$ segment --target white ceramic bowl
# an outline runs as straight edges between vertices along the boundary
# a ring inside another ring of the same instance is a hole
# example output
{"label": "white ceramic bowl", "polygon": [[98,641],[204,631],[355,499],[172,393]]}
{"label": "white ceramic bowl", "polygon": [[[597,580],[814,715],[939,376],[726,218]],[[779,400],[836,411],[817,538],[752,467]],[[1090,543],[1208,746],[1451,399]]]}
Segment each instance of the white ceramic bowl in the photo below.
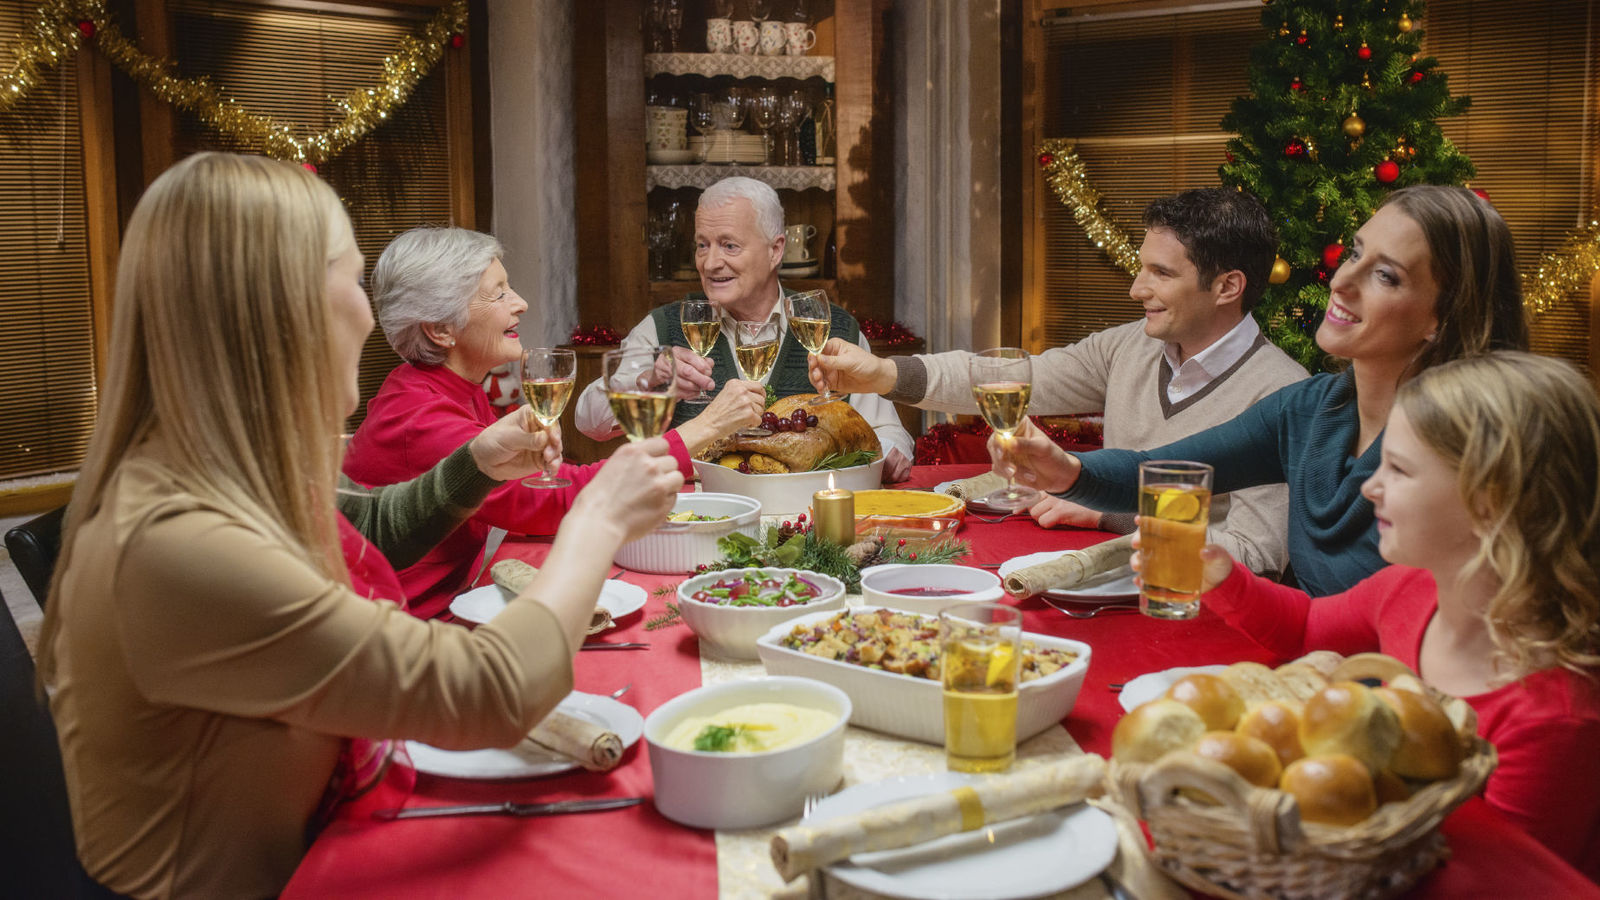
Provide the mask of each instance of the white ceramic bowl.
{"label": "white ceramic bowl", "polygon": [[[824,574],[802,570],[763,567],[729,569],[704,573],[686,580],[678,586],[678,603],[682,618],[700,640],[702,649],[713,655],[727,658],[754,660],[758,658],[756,641],[776,626],[813,612],[842,609],[845,604],[845,587],[840,581]],[[738,578],[748,572],[766,572],[782,578],[793,572],[818,587],[820,596],[806,604],[786,607],[742,607],[708,603],[692,599],[693,594],[720,580]]]}
{"label": "white ceramic bowl", "polygon": [[662,574],[684,574],[694,572],[699,565],[712,563],[722,555],[717,546],[718,539],[736,531],[757,538],[762,507],[756,500],[739,495],[701,492],[680,494],[674,504],[674,512],[690,511],[706,515],[725,515],[731,518],[716,521],[680,523],[676,530],[658,530],[620,547],[615,557],[616,564],[633,571]]}
{"label": "white ceramic bowl", "polygon": [[761,504],[763,515],[793,517],[810,509],[814,493],[829,488],[829,477],[833,477],[835,487],[855,491],[881,488],[882,457],[867,465],[841,469],[782,474],[745,474],[717,463],[697,460],[693,463],[705,491],[737,494],[755,499]]}
{"label": "white ceramic bowl", "polygon": [[[833,616],[834,612],[819,612],[781,623],[757,640],[758,653],[769,675],[790,675],[823,681],[840,688],[851,698],[854,709],[852,724],[898,736],[940,745],[944,743],[942,687],[939,682],[827,659],[783,646],[781,641],[795,626],[815,624]],[[1070,712],[1081,689],[1091,656],[1090,646],[1079,641],[1025,632],[1022,638],[1044,647],[1071,650],[1078,655],[1073,663],[1045,677],[1019,685],[1017,737],[1019,743],[1060,722]],[[851,612],[861,612],[879,608],[870,605]]]}
{"label": "white ceramic bowl", "polygon": [[[720,829],[752,828],[772,824],[799,815],[807,795],[830,792],[841,780],[845,725],[851,717],[852,703],[845,693],[830,685],[802,678],[771,677],[730,682],[694,689],[663,704],[646,718],[644,726],[657,808],[665,817],[692,827]],[[659,743],[683,719],[759,702],[778,702],[827,711],[839,717],[837,723],[825,733],[802,743],[764,753],[724,753],[669,749]]]}
{"label": "white ceramic bowl", "polygon": [[[881,606],[934,615],[947,606],[965,602],[992,602],[1001,600],[1004,595],[1001,579],[993,573],[969,566],[950,564],[885,564],[861,570],[861,582],[864,606]],[[953,592],[942,596],[920,596],[897,594],[896,590],[939,589]]]}

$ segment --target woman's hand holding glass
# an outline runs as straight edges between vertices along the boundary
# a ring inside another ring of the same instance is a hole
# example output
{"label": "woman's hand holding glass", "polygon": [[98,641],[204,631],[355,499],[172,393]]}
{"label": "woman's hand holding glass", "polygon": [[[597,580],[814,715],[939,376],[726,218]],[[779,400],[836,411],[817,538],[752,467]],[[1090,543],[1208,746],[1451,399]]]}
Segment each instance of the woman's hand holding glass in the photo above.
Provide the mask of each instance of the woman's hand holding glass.
{"label": "woman's hand holding glass", "polygon": [[1052,493],[1058,493],[1067,490],[1076,482],[1081,466],[1076,457],[1061,448],[1028,419],[1024,418],[1023,423],[1008,437],[998,432],[990,436],[987,447],[996,473],[1013,481]]}
{"label": "woman's hand holding glass", "polygon": [[[1212,543],[1204,545],[1200,553],[1202,562],[1201,595],[1210,592],[1227,579],[1234,569],[1235,561],[1225,548],[1218,544]],[[1135,551],[1130,558],[1130,565],[1136,576],[1136,582],[1143,588],[1143,579],[1137,575],[1142,571],[1143,559],[1139,534],[1137,530],[1133,533],[1132,542]],[[1140,517],[1136,517],[1134,522],[1138,523]]]}
{"label": "woman's hand holding glass", "polygon": [[551,469],[560,464],[563,447],[559,425],[543,426],[525,409],[522,414],[514,413],[506,415],[482,430],[469,444],[469,451],[481,472],[499,481],[507,481]]}

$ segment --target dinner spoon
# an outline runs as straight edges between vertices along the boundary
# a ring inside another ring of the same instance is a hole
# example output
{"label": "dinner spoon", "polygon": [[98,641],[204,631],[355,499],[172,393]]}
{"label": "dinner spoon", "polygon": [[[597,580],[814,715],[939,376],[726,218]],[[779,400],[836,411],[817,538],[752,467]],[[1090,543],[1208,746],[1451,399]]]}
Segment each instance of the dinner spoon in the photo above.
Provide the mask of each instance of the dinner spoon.
{"label": "dinner spoon", "polygon": [[629,683],[609,694],[609,697],[614,700],[619,698],[630,690],[632,685]]}

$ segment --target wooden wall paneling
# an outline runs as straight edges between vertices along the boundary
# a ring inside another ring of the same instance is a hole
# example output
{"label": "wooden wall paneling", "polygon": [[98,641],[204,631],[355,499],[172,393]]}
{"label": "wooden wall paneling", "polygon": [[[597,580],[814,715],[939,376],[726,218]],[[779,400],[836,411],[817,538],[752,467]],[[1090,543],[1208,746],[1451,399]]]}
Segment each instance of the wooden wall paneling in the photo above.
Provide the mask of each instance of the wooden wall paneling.
{"label": "wooden wall paneling", "polygon": [[477,147],[473,127],[473,83],[471,58],[475,48],[469,40],[460,51],[447,51],[444,55],[446,137],[449,177],[452,188],[450,192],[451,221],[455,226],[477,230],[479,223],[476,210],[477,186],[474,178]]}
{"label": "wooden wall paneling", "polygon": [[491,96],[492,86],[489,73],[488,33],[490,24],[486,0],[469,0],[468,43],[472,84],[471,99],[472,128],[470,137],[473,143],[475,183],[472,187],[475,198],[474,209],[476,224],[467,226],[486,233],[492,230],[494,219],[493,194],[493,135],[491,121]]}
{"label": "wooden wall paneling", "polygon": [[863,0],[836,3],[834,17],[837,130],[837,163],[836,220],[838,255],[836,263],[837,300],[857,316],[889,320],[894,318],[893,169],[892,88],[890,51],[886,38],[890,0]]}
{"label": "wooden wall paneling", "polygon": [[[141,151],[143,167],[143,181],[146,186],[175,162],[176,124],[173,106],[140,87],[138,109],[141,137]],[[141,49],[149,56],[160,59],[169,59],[173,57],[171,20],[167,10],[166,0],[134,0],[137,41]]]}
{"label": "wooden wall paneling", "polygon": [[610,0],[604,3],[578,2],[575,12],[576,185],[578,256],[577,285],[580,325],[586,328],[604,324],[625,332],[648,313],[650,306],[645,241],[646,194],[644,188],[644,92],[641,0]]}
{"label": "wooden wall paneling", "polygon": [[1021,239],[1023,226],[1020,214],[1023,185],[1031,182],[1032,153],[1026,151],[1022,131],[1024,100],[1023,19],[1029,4],[1024,0],[1002,0],[1000,19],[1001,40],[1000,115],[1001,140],[1000,159],[1001,238],[1000,242],[1001,316],[1001,339],[1004,344],[1035,350],[1022,341],[1023,248]]}
{"label": "wooden wall paneling", "polygon": [[94,337],[95,383],[103,383],[110,345],[110,328],[120,236],[116,174],[116,138],[112,107],[112,65],[99,52],[87,47],[76,54],[76,77],[80,115],[80,129],[91,308]]}
{"label": "wooden wall paneling", "polygon": [[1043,32],[1040,22],[1043,12],[1040,0],[1025,0],[1020,36],[1022,61],[1019,79],[1025,97],[1019,112],[1020,145],[1016,162],[1022,173],[1018,191],[1019,221],[1018,243],[1021,250],[1019,269],[1021,274],[1019,322],[1020,346],[1034,353],[1046,349],[1043,339],[1042,302],[1045,280],[1045,232],[1043,226],[1044,204],[1052,201],[1037,162],[1038,147],[1042,140],[1055,136],[1042,134],[1042,115],[1039,107],[1046,79]]}

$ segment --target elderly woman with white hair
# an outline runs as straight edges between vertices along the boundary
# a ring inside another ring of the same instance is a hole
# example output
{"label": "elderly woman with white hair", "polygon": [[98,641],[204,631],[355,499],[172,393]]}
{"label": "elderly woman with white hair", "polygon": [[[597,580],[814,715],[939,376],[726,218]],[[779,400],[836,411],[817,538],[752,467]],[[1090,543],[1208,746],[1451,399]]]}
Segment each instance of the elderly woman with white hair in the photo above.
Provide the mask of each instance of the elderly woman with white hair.
{"label": "elderly woman with white hair", "polygon": [[[716,182],[701,193],[696,212],[695,259],[705,297],[721,312],[722,326],[718,342],[706,359],[691,351],[679,321],[681,301],[660,306],[633,328],[623,342],[623,347],[672,346],[677,360],[679,400],[676,422],[688,416],[683,400],[738,377],[729,341],[741,324],[775,322],[780,338],[779,358],[763,381],[779,398],[814,391],[807,370],[807,353],[797,340],[789,337],[781,300],[787,293],[777,279],[786,241],[782,205],[775,190],[761,181],[735,175]],[[884,453],[883,479],[898,482],[908,477],[913,453],[913,439],[901,424],[892,402],[874,393],[854,393],[847,400],[874,429]],[[575,426],[583,433],[601,441],[621,432],[598,379],[581,392],[575,408]],[[855,319],[845,310],[832,304],[830,334],[871,350]]]}
{"label": "elderly woman with white hair", "polygon": [[[481,387],[490,370],[520,358],[519,320],[529,305],[510,287],[500,242],[492,236],[460,228],[416,228],[399,236],[384,250],[373,269],[373,299],[379,323],[394,350],[404,359],[368,404],[366,418],[349,443],[344,473],[361,484],[380,485],[403,481],[424,473],[499,416]],[[562,465],[559,474],[572,484],[562,489],[532,490],[513,482],[493,490],[476,514],[419,561],[398,573],[413,613],[426,619],[442,612],[475,572],[491,526],[522,534],[553,534],[583,485],[593,478],[603,462],[586,466]],[[733,382],[696,417],[665,435],[683,475],[692,474],[691,455],[719,437],[758,422],[766,395],[754,382]]]}

